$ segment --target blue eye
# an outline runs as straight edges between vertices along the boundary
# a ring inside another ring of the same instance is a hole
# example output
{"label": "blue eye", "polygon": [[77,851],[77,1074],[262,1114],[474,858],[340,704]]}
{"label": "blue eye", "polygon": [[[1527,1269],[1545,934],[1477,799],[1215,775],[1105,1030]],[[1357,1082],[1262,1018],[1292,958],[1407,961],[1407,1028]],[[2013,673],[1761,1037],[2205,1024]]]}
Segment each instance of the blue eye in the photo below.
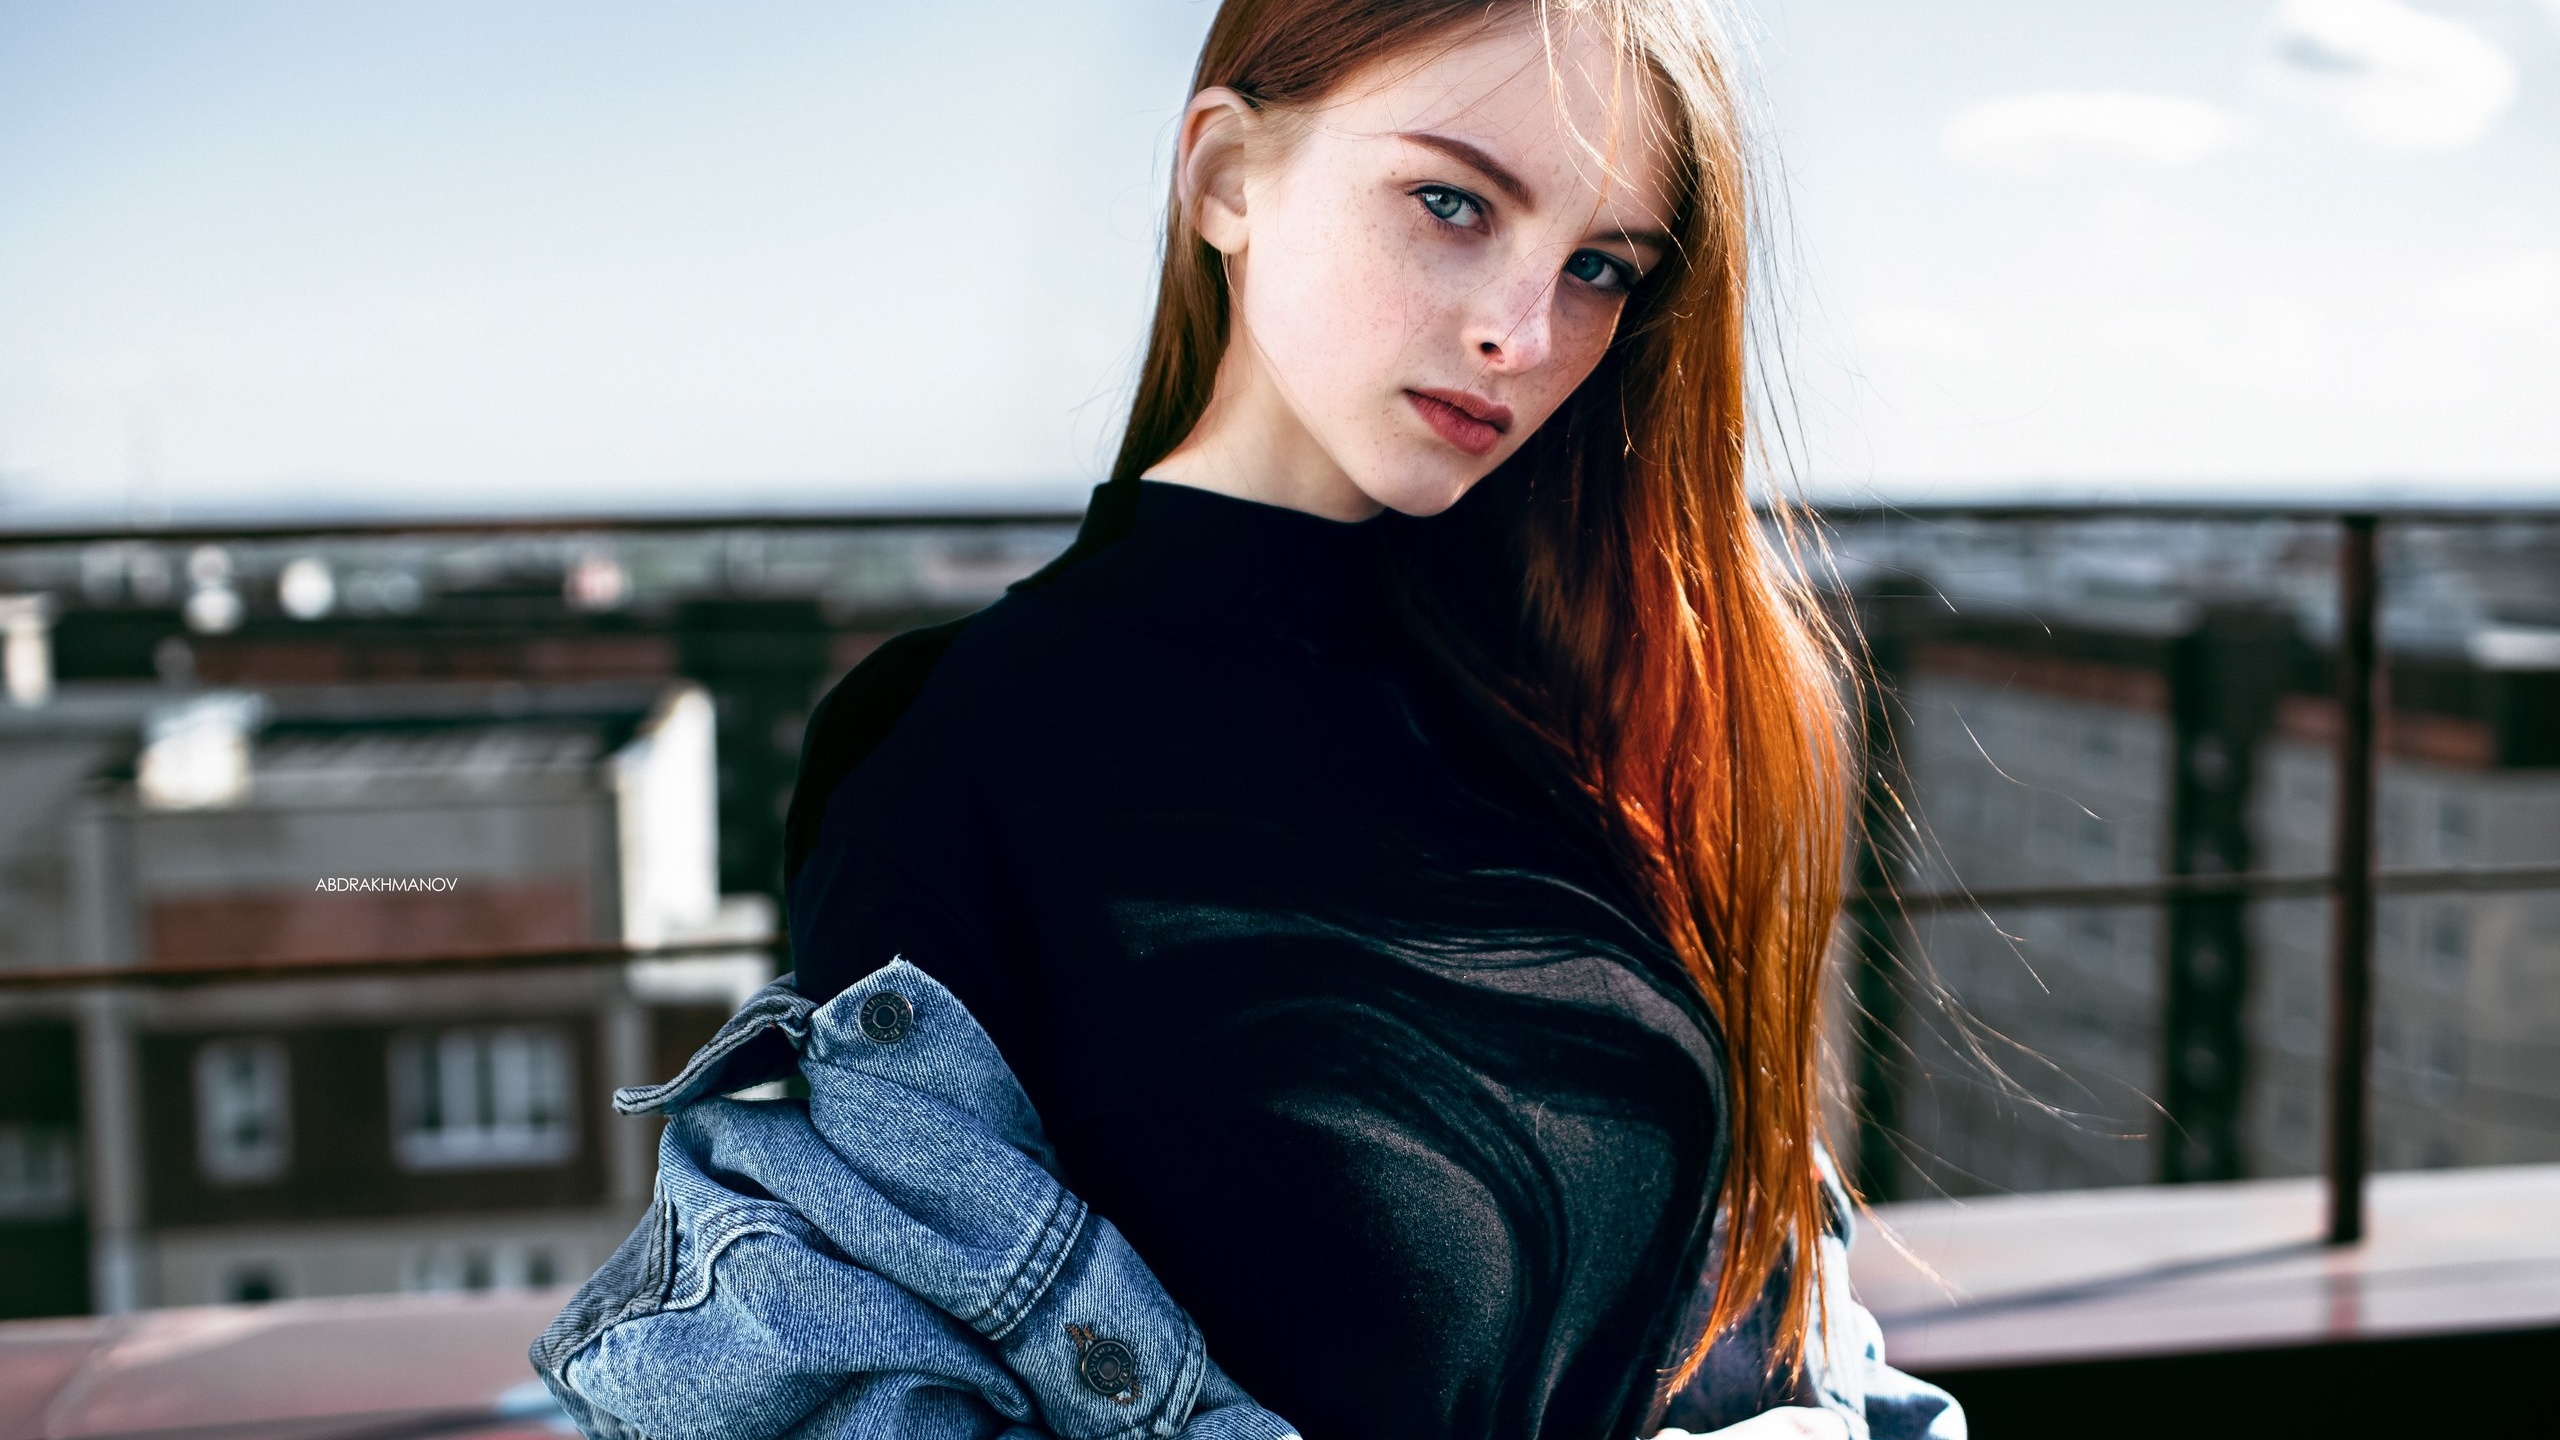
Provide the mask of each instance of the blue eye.
{"label": "blue eye", "polygon": [[1598,252],[1586,250],[1577,252],[1565,263],[1564,272],[1570,277],[1606,291],[1622,292],[1631,288],[1635,277],[1623,262]]}
{"label": "blue eye", "polygon": [[1424,186],[1411,193],[1431,216],[1442,223],[1471,228],[1469,222],[1460,218],[1480,209],[1476,201],[1460,191],[1442,186]]}

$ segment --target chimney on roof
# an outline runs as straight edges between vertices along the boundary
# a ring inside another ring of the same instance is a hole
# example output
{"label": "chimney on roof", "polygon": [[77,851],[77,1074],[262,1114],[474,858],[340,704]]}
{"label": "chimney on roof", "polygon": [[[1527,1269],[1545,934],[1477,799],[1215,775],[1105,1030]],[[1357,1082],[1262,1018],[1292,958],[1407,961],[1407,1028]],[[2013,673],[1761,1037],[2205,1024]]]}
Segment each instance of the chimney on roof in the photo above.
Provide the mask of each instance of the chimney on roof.
{"label": "chimney on roof", "polygon": [[50,631],[52,612],[49,594],[0,596],[0,672],[10,704],[29,709],[44,705],[52,695],[53,671]]}

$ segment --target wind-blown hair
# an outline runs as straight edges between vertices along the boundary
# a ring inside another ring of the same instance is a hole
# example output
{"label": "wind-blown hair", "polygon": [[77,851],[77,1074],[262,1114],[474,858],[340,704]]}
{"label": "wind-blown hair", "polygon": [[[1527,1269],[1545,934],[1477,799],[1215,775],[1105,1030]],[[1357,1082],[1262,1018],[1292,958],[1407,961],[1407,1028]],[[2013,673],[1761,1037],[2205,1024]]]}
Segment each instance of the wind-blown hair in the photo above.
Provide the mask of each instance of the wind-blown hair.
{"label": "wind-blown hair", "polygon": [[[1825,1206],[1815,1158],[1820,977],[1839,896],[1851,744],[1840,685],[1845,651],[1796,576],[1791,540],[1774,540],[1753,508],[1745,474],[1754,448],[1746,370],[1754,190],[1727,43],[1701,0],[1226,0],[1210,29],[1192,85],[1231,88],[1267,112],[1303,112],[1372,65],[1492,23],[1594,24],[1611,42],[1634,94],[1648,87],[1674,173],[1673,249],[1630,297],[1605,358],[1554,417],[1444,518],[1400,528],[1410,542],[1400,570],[1403,611],[1417,638],[1596,821],[1717,1020],[1725,1039],[1733,1134],[1720,1202],[1729,1233],[1708,1328],[1669,1380],[1678,1385],[1782,1269],[1789,1297],[1773,1367],[1798,1359],[1816,1300],[1815,1246]],[[1229,330],[1230,299],[1220,255],[1197,234],[1177,194],[1169,219],[1155,318],[1106,502],[1172,451],[1207,409]]]}

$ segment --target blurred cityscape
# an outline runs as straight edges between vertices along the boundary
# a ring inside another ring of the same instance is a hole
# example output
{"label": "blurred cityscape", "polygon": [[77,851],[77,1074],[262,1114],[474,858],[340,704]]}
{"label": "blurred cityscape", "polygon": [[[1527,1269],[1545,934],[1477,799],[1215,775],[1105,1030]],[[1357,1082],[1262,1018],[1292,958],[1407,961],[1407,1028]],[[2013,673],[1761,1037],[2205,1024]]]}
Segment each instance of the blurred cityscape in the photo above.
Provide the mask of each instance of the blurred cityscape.
{"label": "blurred cityscape", "polygon": [[[1889,879],[1908,892],[2118,884],[2247,872],[2312,878],[2331,866],[2338,527],[2330,521],[2104,519],[1994,522],[1960,519],[1854,525],[1840,537],[1844,582],[1862,596],[1866,631],[1897,700],[1891,718],[1919,828],[1893,850]],[[2320,1169],[2329,966],[2327,899],[2316,888],[2297,899],[2187,898],[2147,904],[1950,906],[1915,916],[1899,947],[1894,1033],[1863,1098],[1894,1121],[1893,1161],[1868,1167],[1869,1191],[1907,1197],[2313,1174]],[[2560,525],[2493,520],[2385,526],[2381,560],[2383,664],[2377,845],[2383,873],[2560,864]],[[2375,954],[2374,1165],[2394,1170],[2560,1160],[2560,890],[2393,894],[2385,887]]]}
{"label": "blurred cityscape", "polygon": [[[435,531],[0,537],[8,702],[0,707],[0,1317],[400,1291],[493,1290],[571,1282],[605,1258],[648,1196],[654,1130],[604,1106],[611,1086],[665,1076],[772,967],[781,821],[810,704],[887,634],[979,607],[1066,543],[1072,518],[958,516]],[[2328,864],[2336,525],[2321,519],[2008,518],[1844,516],[1833,535],[1841,605],[1858,610],[1889,690],[1887,738],[1915,818],[1873,862],[1878,880],[1910,895],[1983,890],[1989,902],[1916,907],[1868,947],[1859,999],[1885,1039],[1856,1078],[1861,1180],[1877,1199],[2298,1175],[2318,1169],[2327,920],[2319,898],[2184,897],[2011,906],[1993,891],[2245,872],[2314,876]],[[2386,526],[2381,861],[2387,872],[2560,863],[2560,522],[2487,518]],[[2377,955],[2377,1163],[2388,1170],[2560,1159],[2560,891],[2390,894]],[[206,985],[64,983],[70,966],[162,980],[186,968],[374,960],[374,972]],[[442,965],[457,955],[683,946],[675,957],[502,971]]]}
{"label": "blurred cityscape", "polygon": [[611,1116],[609,1088],[668,1075],[772,969],[782,819],[810,703],[885,635],[977,607],[1065,543],[1065,525],[957,526],[97,541],[0,549],[9,702],[0,708],[0,979],[64,965],[136,969],[632,946],[690,946],[681,958],[500,973],[385,974],[186,989],[0,990],[0,1317],[406,1290],[478,1290],[573,1281],[611,1253],[648,1197],[655,1124]]}

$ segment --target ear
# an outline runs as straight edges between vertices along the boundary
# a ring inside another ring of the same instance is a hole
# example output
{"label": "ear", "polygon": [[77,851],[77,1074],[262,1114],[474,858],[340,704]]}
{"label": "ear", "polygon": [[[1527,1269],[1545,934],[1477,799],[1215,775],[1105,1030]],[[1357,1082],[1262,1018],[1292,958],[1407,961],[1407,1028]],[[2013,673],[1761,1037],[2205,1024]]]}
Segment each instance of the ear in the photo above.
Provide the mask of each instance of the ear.
{"label": "ear", "polygon": [[1245,249],[1247,231],[1245,182],[1249,139],[1264,120],[1243,94],[1225,87],[1210,87],[1193,96],[1183,115],[1176,163],[1177,194],[1196,232],[1212,247],[1231,256]]}

